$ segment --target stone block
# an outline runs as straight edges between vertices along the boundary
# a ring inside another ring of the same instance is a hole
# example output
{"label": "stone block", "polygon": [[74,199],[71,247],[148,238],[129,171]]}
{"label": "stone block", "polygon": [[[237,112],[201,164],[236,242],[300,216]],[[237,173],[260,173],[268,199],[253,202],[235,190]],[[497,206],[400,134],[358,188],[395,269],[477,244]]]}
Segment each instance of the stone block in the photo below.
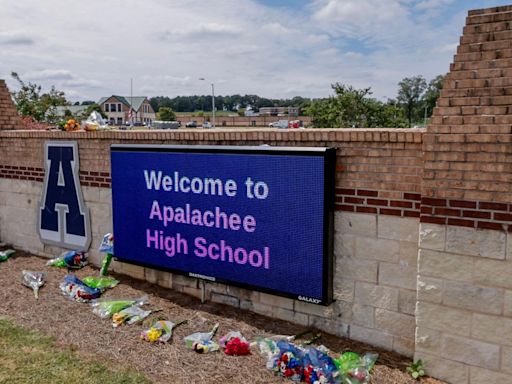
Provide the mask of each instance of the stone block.
{"label": "stone block", "polygon": [[498,260],[476,259],[474,266],[474,276],[473,280],[477,283],[490,286],[512,289],[512,260],[506,260],[502,261]]}
{"label": "stone block", "polygon": [[[224,286],[224,290],[226,294],[237,297],[242,300],[242,299],[252,301],[258,301],[259,303],[260,297],[260,292],[255,291],[238,287],[235,287],[230,285],[226,286],[225,285],[221,285]],[[216,284],[220,287],[221,284]]]}
{"label": "stone block", "polygon": [[258,314],[266,316],[271,317],[273,313],[273,307],[269,305],[255,302],[253,302],[251,311],[252,311]]}
{"label": "stone block", "polygon": [[417,289],[416,288],[417,282],[417,269],[410,267],[404,265],[380,262],[378,276],[378,281],[380,285],[385,285],[413,290]]}
{"label": "stone block", "polygon": [[[336,319],[336,321],[340,321],[347,324],[351,324],[353,317],[353,312],[352,307],[355,305],[351,302],[347,302],[342,300],[338,300],[332,304],[333,308],[333,319]],[[326,317],[321,317],[324,318]]]}
{"label": "stone block", "polygon": [[400,336],[413,339],[414,337],[416,324],[415,323],[415,317],[407,315],[382,309],[375,309],[375,328],[383,330],[387,333],[397,336]]}
{"label": "stone block", "polygon": [[473,314],[472,325],[472,336],[480,340],[501,345],[512,346],[512,319],[503,317],[480,314]]}
{"label": "stone block", "polygon": [[99,190],[99,202],[101,203],[108,204],[112,204],[112,192],[111,188],[98,188]]}
{"label": "stone block", "polygon": [[341,258],[338,262],[340,267],[337,269],[337,273],[342,273],[345,277],[349,279],[377,283],[377,276],[378,262],[371,260],[362,260],[351,258]]}
{"label": "stone block", "polygon": [[393,340],[393,345],[392,350],[400,354],[405,356],[412,357],[414,354],[415,346],[414,339],[399,337],[394,337]]}
{"label": "stone block", "polygon": [[253,311],[253,302],[249,300],[242,299],[241,301],[240,299],[240,308],[244,310],[251,311]]}
{"label": "stone block", "polygon": [[199,280],[182,275],[177,274],[173,274],[173,287],[178,286],[196,288],[198,288],[198,282]]}
{"label": "stone block", "polygon": [[398,299],[398,312],[410,315],[415,315],[416,302],[417,300],[417,295],[416,291],[400,289]]}
{"label": "stone block", "polygon": [[443,337],[441,349],[441,356],[447,359],[458,361],[466,364],[489,368],[495,370],[499,370],[500,358],[500,348],[498,345],[486,343],[468,338],[449,335],[444,335]]}
{"label": "stone block", "polygon": [[164,271],[158,271],[158,277],[157,284],[160,286],[167,288],[172,288],[173,275],[171,273]]}
{"label": "stone block", "polygon": [[158,280],[158,272],[160,271],[150,268],[145,268],[145,280],[153,284],[157,284]]}
{"label": "stone block", "polygon": [[335,231],[344,234],[348,234],[371,237],[377,237],[377,219],[376,215],[370,214],[353,213],[343,212],[335,212]]}
{"label": "stone block", "polygon": [[415,335],[416,349],[419,351],[423,351],[436,354],[439,354],[441,348],[442,336],[442,332],[424,327],[417,327],[416,330]]}
{"label": "stone block", "polygon": [[369,328],[374,328],[375,324],[374,315],[375,310],[374,307],[364,305],[354,304],[352,307],[352,319],[351,324],[353,324]]}
{"label": "stone block", "polygon": [[446,239],[446,227],[447,226],[443,225],[424,223],[420,223],[419,240],[419,246],[423,249],[439,250],[440,251],[444,250]]}
{"label": "stone block", "polygon": [[387,333],[380,330],[366,328],[355,325],[351,325],[349,331],[349,336],[351,339],[363,342],[370,344],[374,346],[383,348],[387,350],[392,350],[393,342],[393,336]]}
{"label": "stone block", "polygon": [[[417,351],[414,357],[415,361],[420,359],[424,361],[426,373],[431,376],[450,383],[457,384],[469,384],[469,367],[465,364],[445,359],[440,358],[434,354],[430,354],[422,351],[421,352]],[[485,384],[485,381],[481,382]]]}
{"label": "stone block", "polygon": [[357,236],[355,239],[355,258],[361,259],[376,260],[391,262],[398,262],[399,254],[399,242],[395,240],[380,239],[367,237]]}
{"label": "stone block", "polygon": [[375,307],[398,311],[398,288],[392,288],[369,283],[359,282],[355,282],[355,303],[363,304]]}
{"label": "stone block", "polygon": [[316,316],[310,314],[309,319],[309,326],[316,328],[327,333],[342,337],[348,337],[349,333],[349,326],[341,321],[337,320],[331,320]]}
{"label": "stone block", "polygon": [[419,301],[417,305],[416,318],[417,326],[433,329],[457,335],[469,336],[471,331],[471,312],[469,311],[451,308],[435,304],[423,302]]}
{"label": "stone block", "polygon": [[417,219],[413,218],[407,218],[381,215],[378,218],[378,238],[414,242],[418,243],[419,233],[419,223]]}
{"label": "stone block", "polygon": [[297,312],[309,314],[321,317],[329,318],[332,317],[334,304],[327,306],[318,305],[305,302],[296,300],[294,300],[292,309]]}
{"label": "stone block", "polygon": [[414,242],[399,241],[399,263],[408,267],[417,268],[418,260],[418,244]]}
{"label": "stone block", "polygon": [[125,263],[120,263],[121,265],[121,273],[129,276],[136,279],[143,280],[145,279],[145,268],[141,266]]}
{"label": "stone block", "polygon": [[[235,297],[212,292],[211,295],[211,301],[217,303],[223,304],[235,307],[239,307],[239,299]],[[199,292],[201,291],[199,288]],[[190,288],[185,288],[188,289]]]}
{"label": "stone block", "polygon": [[349,302],[354,302],[355,287],[355,283],[353,280],[345,279],[341,273],[335,275],[334,280],[334,298],[337,300],[341,300]]}
{"label": "stone block", "polygon": [[505,259],[506,243],[506,234],[500,231],[476,229],[452,226],[448,226],[446,237],[446,251],[458,254],[483,257],[495,259]]}
{"label": "stone block", "polygon": [[471,283],[449,281],[445,281],[444,286],[443,304],[454,307],[466,309],[474,311],[492,314],[501,314],[504,303],[504,291],[505,290],[478,286]]}
{"label": "stone block", "polygon": [[502,371],[507,373],[512,374],[512,348],[510,347],[502,347],[501,354],[501,369]]}
{"label": "stone block", "polygon": [[476,384],[491,383],[495,384],[502,383],[510,383],[511,380],[510,375],[503,373],[493,371],[486,369],[475,367],[470,367],[470,384]]}
{"label": "stone block", "polygon": [[436,277],[453,280],[471,281],[473,276],[473,270],[474,258],[465,256],[461,256],[448,253],[422,249],[419,249],[419,264],[418,269],[421,276],[425,276]]}
{"label": "stone block", "polygon": [[512,317],[512,291],[510,290],[505,290],[504,303],[504,316],[511,317]]}
{"label": "stone block", "polygon": [[344,234],[340,232],[335,232],[334,237],[334,254],[338,257],[354,257],[355,253],[355,242],[356,236],[349,234]]}
{"label": "stone block", "polygon": [[279,307],[282,308],[292,310],[294,309],[294,301],[293,299],[277,296],[264,293],[260,293],[260,303],[271,306]]}
{"label": "stone block", "polygon": [[309,316],[303,313],[299,313],[294,311],[282,308],[274,307],[273,310],[273,317],[282,320],[288,321],[292,323],[301,325],[308,326],[309,322]]}
{"label": "stone block", "polygon": [[[202,290],[199,288],[195,288],[191,287],[183,286],[183,289],[180,291],[188,295],[196,298],[201,300],[202,296]],[[215,302],[217,302],[213,300],[213,299],[211,300]]]}
{"label": "stone block", "polygon": [[506,255],[506,259],[508,260],[512,260],[512,234],[508,232],[507,236],[507,240]]}
{"label": "stone block", "polygon": [[443,298],[443,294],[444,280],[442,279],[435,278],[423,276],[418,276],[418,283],[417,287],[418,301],[424,301],[434,303],[441,303]]}

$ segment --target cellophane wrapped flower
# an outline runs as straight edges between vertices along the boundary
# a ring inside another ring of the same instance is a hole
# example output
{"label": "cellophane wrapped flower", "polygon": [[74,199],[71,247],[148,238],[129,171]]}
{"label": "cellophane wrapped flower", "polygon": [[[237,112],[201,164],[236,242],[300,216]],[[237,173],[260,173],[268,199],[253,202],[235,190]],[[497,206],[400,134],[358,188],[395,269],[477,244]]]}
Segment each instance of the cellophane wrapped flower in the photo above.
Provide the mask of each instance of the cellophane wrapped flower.
{"label": "cellophane wrapped flower", "polygon": [[81,302],[87,302],[91,300],[96,299],[101,295],[101,290],[94,288],[89,287],[74,275],[70,274],[65,276],[64,281],[60,284],[60,288],[63,293],[67,296],[76,301]]}
{"label": "cellophane wrapped flower", "polygon": [[236,356],[249,355],[250,353],[250,346],[246,339],[242,335],[239,331],[234,332],[232,331],[220,339],[219,343],[221,347],[227,355],[238,355]]}
{"label": "cellophane wrapped flower", "polygon": [[145,330],[141,333],[141,339],[151,342],[157,342],[164,343],[168,341],[172,336],[172,331],[175,326],[173,322],[163,320],[159,320],[152,325],[149,329]]}
{"label": "cellophane wrapped flower", "polygon": [[44,280],[45,274],[41,272],[28,271],[24,270],[22,272],[22,281],[23,285],[33,289],[34,295],[37,300],[38,298],[38,292],[40,287],[44,285],[45,281]]}
{"label": "cellophane wrapped flower", "polygon": [[134,305],[140,306],[146,303],[148,299],[147,295],[135,300],[131,299],[128,300],[124,299],[114,299],[98,300],[94,300],[91,304],[94,313],[103,318],[112,317],[114,314],[119,312],[124,309]]}
{"label": "cellophane wrapped flower", "polygon": [[300,360],[294,353],[290,352],[283,352],[279,357],[276,362],[274,369],[275,374],[292,380],[297,382],[301,381],[303,374],[303,369],[302,364]]}
{"label": "cellophane wrapped flower", "polygon": [[47,264],[49,266],[53,266],[62,268],[75,269],[80,269],[88,264],[87,255],[85,252],[79,251],[66,251],[57,258],[48,261]]}
{"label": "cellophane wrapped flower", "polygon": [[151,311],[147,311],[143,310],[137,305],[133,305],[120,311],[112,315],[112,326],[115,328],[120,326],[125,323],[129,325],[133,324],[137,322],[141,321],[151,314]]}

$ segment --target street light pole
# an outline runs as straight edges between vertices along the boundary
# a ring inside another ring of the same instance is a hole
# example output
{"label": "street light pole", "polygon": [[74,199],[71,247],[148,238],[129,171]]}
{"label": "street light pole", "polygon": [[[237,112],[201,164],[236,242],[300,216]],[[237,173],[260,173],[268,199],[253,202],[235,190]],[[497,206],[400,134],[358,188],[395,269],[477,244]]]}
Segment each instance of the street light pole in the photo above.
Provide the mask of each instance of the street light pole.
{"label": "street light pole", "polygon": [[[214,87],[214,83],[211,83],[212,93],[212,128],[215,128],[215,96]],[[206,79],[202,77],[198,79],[206,82]]]}
{"label": "street light pole", "polygon": [[211,83],[212,91],[212,128],[215,128],[215,98],[214,87],[214,83]]}

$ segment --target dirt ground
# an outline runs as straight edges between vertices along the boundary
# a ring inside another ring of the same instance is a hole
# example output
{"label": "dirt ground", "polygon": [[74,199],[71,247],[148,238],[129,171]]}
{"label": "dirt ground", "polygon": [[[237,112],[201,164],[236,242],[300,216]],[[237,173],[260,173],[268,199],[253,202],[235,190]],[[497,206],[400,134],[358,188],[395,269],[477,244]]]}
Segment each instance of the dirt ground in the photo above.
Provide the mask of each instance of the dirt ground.
{"label": "dirt ground", "polygon": [[[208,332],[217,321],[220,325],[217,336],[221,336],[232,330],[239,330],[249,340],[260,335],[285,334],[292,335],[304,331],[304,327],[258,315],[227,306],[210,303],[203,304],[195,298],[121,275],[113,275],[122,282],[116,287],[104,293],[102,297],[119,298],[135,298],[148,294],[150,303],[144,307],[163,310],[156,314],[174,322],[187,319],[187,323],[177,328],[170,343],[163,345],[155,345],[139,340],[142,325],[122,326],[114,330],[110,320],[101,319],[94,314],[88,304],[75,302],[65,297],[58,287],[67,271],[45,266],[47,260],[19,251],[6,262],[0,262],[0,316],[10,319],[16,324],[54,336],[60,346],[69,347],[88,358],[93,358],[112,365],[135,369],[157,383],[281,383],[292,382],[275,376],[265,368],[265,359],[257,353],[243,357],[228,356],[221,352],[200,355],[186,349],[182,338],[194,332]],[[372,383],[387,384],[417,383],[404,371],[411,359],[364,344],[322,333],[320,342],[335,352],[353,351],[360,353],[377,350],[379,358],[372,372]],[[41,288],[39,300],[35,299],[31,289],[21,285],[21,273],[23,269],[46,272],[46,285]],[[76,273],[79,278],[98,274],[98,270],[88,266]],[[430,378],[422,378],[421,384],[441,384],[441,382]]]}

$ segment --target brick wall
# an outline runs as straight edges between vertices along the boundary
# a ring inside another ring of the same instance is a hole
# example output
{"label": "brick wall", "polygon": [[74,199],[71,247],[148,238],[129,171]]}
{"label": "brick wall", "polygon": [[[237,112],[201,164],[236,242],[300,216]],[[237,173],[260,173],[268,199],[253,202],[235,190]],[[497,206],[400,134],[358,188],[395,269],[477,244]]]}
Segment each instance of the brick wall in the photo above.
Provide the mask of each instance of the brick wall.
{"label": "brick wall", "polygon": [[512,6],[475,10],[469,12],[459,46],[429,127],[423,138],[424,162],[421,207],[418,270],[418,299],[416,317],[416,358],[426,359],[428,373],[453,383],[511,382],[512,362],[512,311],[510,307],[512,294],[511,274],[512,266]]}
{"label": "brick wall", "polygon": [[0,131],[2,130],[21,129],[21,122],[14,103],[4,80],[0,79]]}

